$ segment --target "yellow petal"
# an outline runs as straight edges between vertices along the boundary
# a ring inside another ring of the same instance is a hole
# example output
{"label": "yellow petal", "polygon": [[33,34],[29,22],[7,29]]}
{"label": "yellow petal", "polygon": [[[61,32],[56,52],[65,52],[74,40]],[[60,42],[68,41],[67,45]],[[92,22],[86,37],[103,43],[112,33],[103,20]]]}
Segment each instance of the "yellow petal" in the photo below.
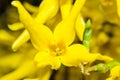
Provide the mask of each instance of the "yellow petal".
{"label": "yellow petal", "polygon": [[28,3],[29,2],[24,2],[23,4],[26,9],[30,12],[33,13],[37,13],[39,10],[39,8]]}
{"label": "yellow petal", "polygon": [[108,78],[105,80],[115,80],[112,78]]}
{"label": "yellow petal", "polygon": [[108,56],[102,55],[99,53],[93,53],[95,54],[92,53],[88,55],[89,57],[88,56],[88,61],[91,63],[96,60],[100,60],[103,61],[108,62],[114,59],[112,59],[112,58]]}
{"label": "yellow petal", "polygon": [[47,52],[43,51],[42,51],[38,53],[37,53],[35,57],[35,61],[37,62],[37,66],[40,67],[44,67],[50,65],[52,66],[52,69],[58,69],[61,65],[61,63],[58,57],[52,56]]}
{"label": "yellow petal", "polygon": [[120,0],[116,0],[117,8],[117,12],[120,18]]}
{"label": "yellow petal", "polygon": [[[111,68],[110,75],[111,77],[110,78],[114,80],[116,80],[114,79],[119,80],[120,78],[120,66],[118,66],[114,67],[112,70]],[[106,80],[111,80],[109,79],[108,79]],[[116,79],[116,78],[117,78],[118,79]]]}
{"label": "yellow petal", "polygon": [[[75,37],[75,34],[73,26],[74,28],[74,21],[73,23],[68,21],[69,20],[65,21],[59,22],[61,23],[57,25],[54,32],[55,39],[56,43],[59,43],[61,41],[65,43],[67,45],[71,44],[73,41]],[[67,18],[69,15],[72,5],[72,0],[60,0],[60,7],[63,20]]]}
{"label": "yellow petal", "polygon": [[74,41],[75,37],[75,32],[74,28],[75,22],[77,17],[80,12],[81,9],[85,2],[85,0],[76,0],[74,6],[73,6],[71,11],[69,15],[68,14],[69,17],[60,22],[56,27],[54,31],[55,42],[56,41],[58,43],[62,41],[63,42],[67,45],[69,45]]}
{"label": "yellow petal", "polygon": [[86,0],[76,0],[71,10],[70,16],[69,17],[70,19],[68,20],[72,20],[75,21],[81,10],[84,5]]}
{"label": "yellow petal", "polygon": [[81,41],[83,40],[83,36],[85,28],[85,24],[81,15],[80,13],[78,17],[77,18],[77,22],[76,20],[75,26],[76,32],[78,36]]}
{"label": "yellow petal", "polygon": [[22,34],[16,39],[12,45],[13,52],[14,51],[15,51],[20,47],[26,42],[30,39],[30,36],[27,30],[24,30]]}
{"label": "yellow petal", "polygon": [[87,61],[88,58],[85,57],[88,56],[89,53],[86,47],[80,44],[74,44],[69,47],[68,48],[66,53],[62,56],[61,55],[61,60],[64,65],[69,66],[76,66],[80,64],[81,62],[86,61]]}
{"label": "yellow petal", "polygon": [[20,22],[19,22],[12,24],[8,24],[8,28],[14,31],[19,30],[24,28],[24,25]]}
{"label": "yellow petal", "polygon": [[34,46],[36,48],[40,50],[46,49],[49,45],[50,44],[54,43],[53,42],[53,35],[51,30],[47,27],[41,24],[42,25],[38,25],[33,19],[30,15],[25,9],[19,1],[13,1],[12,4],[13,6],[17,7],[19,14],[21,22],[25,25],[25,27],[28,31],[30,34],[31,39]]}
{"label": "yellow petal", "polygon": [[36,78],[37,79],[31,79],[27,78],[23,80],[40,80]]}
{"label": "yellow petal", "polygon": [[59,4],[58,0],[43,0],[40,5],[39,7],[39,11],[38,14],[35,19],[38,23],[44,23],[48,20],[55,16],[57,13],[59,9]]}
{"label": "yellow petal", "polygon": [[1,57],[0,60],[0,66],[6,68],[6,67],[10,67],[15,69],[15,68],[19,67],[20,64],[21,66],[21,62],[22,62],[25,55],[23,53],[22,55],[20,51],[19,53],[13,53],[9,55]]}
{"label": "yellow petal", "polygon": [[54,31],[54,35],[55,41],[56,43],[63,42],[64,42],[67,47],[69,45],[74,41],[75,37],[75,31],[73,25],[73,23],[68,23],[68,21],[64,22],[66,21],[63,21],[59,23],[56,27]]}
{"label": "yellow petal", "polygon": [[39,68],[39,69],[38,73],[39,71],[38,76],[39,74],[38,79],[41,80],[49,80],[51,76],[52,72],[52,70],[48,65],[47,67],[41,68]]}
{"label": "yellow petal", "polygon": [[[22,63],[20,67],[19,67],[15,70],[14,71],[7,74],[1,77],[0,76],[0,80],[20,80],[28,76],[33,75],[36,71],[36,67],[33,61],[29,60],[25,61]],[[29,66],[29,67],[28,68],[28,66]]]}
{"label": "yellow petal", "polygon": [[69,14],[72,7],[73,0],[60,0],[60,7],[62,16],[62,20],[63,19],[67,18]]}
{"label": "yellow petal", "polygon": [[38,75],[37,78],[28,78],[30,77],[23,79],[26,80],[49,80],[52,73],[52,69],[51,71],[50,67],[46,66],[48,67],[40,68],[38,68],[40,69],[36,71],[38,72],[37,75]]}

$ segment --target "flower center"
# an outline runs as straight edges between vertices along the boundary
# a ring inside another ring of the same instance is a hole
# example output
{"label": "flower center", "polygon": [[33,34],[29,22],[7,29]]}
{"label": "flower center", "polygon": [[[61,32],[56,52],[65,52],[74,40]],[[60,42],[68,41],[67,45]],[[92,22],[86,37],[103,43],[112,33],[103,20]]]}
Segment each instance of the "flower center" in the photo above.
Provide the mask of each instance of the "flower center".
{"label": "flower center", "polygon": [[66,46],[62,43],[57,43],[59,44],[54,45],[56,44],[52,45],[51,44],[49,48],[50,50],[50,54],[53,56],[59,56],[64,55],[64,54],[66,50]]}
{"label": "flower center", "polygon": [[60,56],[62,54],[62,50],[60,48],[56,48],[56,56]]}

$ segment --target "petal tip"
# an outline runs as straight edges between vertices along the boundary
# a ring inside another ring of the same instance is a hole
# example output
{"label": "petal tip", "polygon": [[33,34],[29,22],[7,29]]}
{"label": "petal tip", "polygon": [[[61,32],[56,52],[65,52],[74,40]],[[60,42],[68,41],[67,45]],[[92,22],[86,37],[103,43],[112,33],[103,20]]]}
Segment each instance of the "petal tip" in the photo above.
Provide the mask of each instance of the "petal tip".
{"label": "petal tip", "polygon": [[17,50],[17,49],[13,43],[12,48],[12,49],[15,53]]}
{"label": "petal tip", "polygon": [[11,4],[16,7],[17,7],[18,3],[19,4],[21,3],[18,1],[12,1]]}
{"label": "petal tip", "polygon": [[11,4],[14,5],[16,4],[16,1],[12,1]]}

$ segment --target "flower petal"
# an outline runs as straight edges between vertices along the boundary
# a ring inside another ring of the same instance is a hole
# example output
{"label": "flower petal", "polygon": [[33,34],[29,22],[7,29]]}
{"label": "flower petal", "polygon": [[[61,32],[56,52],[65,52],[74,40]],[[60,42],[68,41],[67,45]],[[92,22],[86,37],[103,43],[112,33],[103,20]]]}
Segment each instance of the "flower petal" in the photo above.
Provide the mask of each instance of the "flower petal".
{"label": "flower petal", "polygon": [[62,57],[61,55],[61,60],[64,65],[69,66],[76,66],[80,64],[80,62],[87,61],[89,60],[87,60],[88,58],[87,57],[89,53],[86,47],[80,44],[74,44],[69,47],[68,48],[66,52]]}
{"label": "flower petal", "polygon": [[50,65],[52,66],[52,69],[58,69],[61,65],[61,61],[60,63],[59,57],[53,56],[52,56],[47,52],[42,52],[42,51],[36,54],[38,55],[35,56],[35,60],[37,63],[38,67],[44,67]]}
{"label": "flower petal", "polygon": [[98,53],[96,54],[90,54],[85,46],[84,46],[80,44],[74,44],[69,47],[68,48],[66,52],[62,57],[61,55],[61,61],[64,65],[69,66],[76,66],[80,64],[82,62],[87,62],[91,63],[96,60],[100,60],[108,62],[112,60],[113,59],[107,56],[102,55]]}
{"label": "flower petal", "polygon": [[75,37],[75,29],[74,31],[75,22],[77,18],[77,16],[78,16],[81,9],[85,2],[85,0],[76,0],[73,6],[69,15],[68,16],[70,17],[68,17],[59,23],[56,27],[54,31],[55,42],[56,41],[58,43],[62,41],[63,42],[68,46],[69,45],[74,41]]}
{"label": "flower petal", "polygon": [[83,36],[85,28],[85,22],[84,22],[82,17],[80,13],[79,16],[77,18],[75,25],[76,32],[80,40],[83,41]]}
{"label": "flower petal", "polygon": [[120,78],[120,66],[118,66],[114,67],[112,70],[111,68],[110,75],[111,77],[106,80],[112,80],[110,79],[116,80],[114,79],[119,80]]}
{"label": "flower petal", "polygon": [[49,0],[42,0],[42,1],[39,7],[39,11],[35,19],[37,22],[38,23],[44,23],[48,20],[54,17],[57,13],[59,9],[59,0],[51,0],[53,1]]}
{"label": "flower petal", "polygon": [[8,24],[8,28],[13,31],[20,30],[24,28],[24,26],[21,22],[17,22],[13,24]]}
{"label": "flower petal", "polygon": [[56,27],[54,31],[54,36],[56,44],[57,43],[61,42],[65,43],[66,46],[70,45],[74,40],[75,38],[75,32],[74,28],[73,23],[70,22],[69,24],[67,20],[66,22],[64,21],[63,21],[59,23]]}
{"label": "flower petal", "polygon": [[116,0],[117,8],[117,12],[120,17],[120,0]]}
{"label": "flower petal", "polygon": [[92,62],[96,60],[99,60],[103,61],[108,62],[114,59],[112,59],[112,58],[108,56],[102,55],[99,53],[91,53],[87,56],[90,56],[88,58],[88,62],[92,63]]}
{"label": "flower petal", "polygon": [[115,80],[112,78],[108,78],[105,80]]}
{"label": "flower petal", "polygon": [[50,44],[54,43],[53,42],[53,35],[51,30],[47,27],[41,24],[42,25],[38,25],[35,21],[25,9],[19,1],[14,1],[13,0],[12,5],[18,8],[18,10],[21,22],[25,25],[25,27],[28,31],[30,34],[31,39],[34,46],[36,48],[40,50],[46,49],[49,45]]}
{"label": "flower petal", "polygon": [[73,0],[60,0],[60,8],[62,16],[62,20],[63,19],[67,18],[69,14],[73,4]]}
{"label": "flower petal", "polygon": [[16,39],[12,45],[12,49],[13,51],[17,51],[22,45],[30,39],[30,36],[27,30],[24,30],[22,34]]}
{"label": "flower petal", "polygon": [[26,9],[30,12],[33,13],[37,13],[39,10],[39,8],[28,3],[29,2],[24,2],[23,4]]}

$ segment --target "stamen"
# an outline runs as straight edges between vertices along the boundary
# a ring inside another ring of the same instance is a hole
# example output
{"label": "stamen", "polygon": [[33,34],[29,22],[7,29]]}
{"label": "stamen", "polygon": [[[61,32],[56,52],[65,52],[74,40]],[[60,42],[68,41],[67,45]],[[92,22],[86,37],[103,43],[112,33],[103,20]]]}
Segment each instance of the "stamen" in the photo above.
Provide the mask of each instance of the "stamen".
{"label": "stamen", "polygon": [[56,56],[60,56],[62,54],[62,50],[60,48],[56,48]]}

